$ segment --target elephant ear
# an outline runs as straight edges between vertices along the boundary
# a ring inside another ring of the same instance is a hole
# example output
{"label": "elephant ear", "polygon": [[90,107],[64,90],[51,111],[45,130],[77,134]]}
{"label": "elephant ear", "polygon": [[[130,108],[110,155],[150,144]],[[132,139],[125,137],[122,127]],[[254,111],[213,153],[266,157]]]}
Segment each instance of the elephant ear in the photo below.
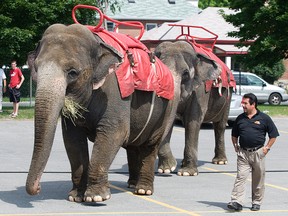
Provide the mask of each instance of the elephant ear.
{"label": "elephant ear", "polygon": [[28,54],[27,61],[29,68],[31,72],[32,79],[37,82],[37,71],[35,65],[35,59],[37,58],[39,51],[40,43],[38,43],[36,49],[32,51],[31,50]]}
{"label": "elephant ear", "polygon": [[104,83],[106,78],[109,74],[113,73],[122,62],[123,58],[123,55],[117,51],[117,50],[110,46],[104,43],[100,42],[98,47],[97,50],[95,50],[97,54],[94,58],[94,69],[92,77],[93,86],[93,90],[100,88]]}
{"label": "elephant ear", "polygon": [[193,62],[194,66],[194,70],[195,70],[192,84],[194,90],[196,89],[203,83],[210,80],[211,81],[217,80],[220,75],[222,70],[220,65],[219,64],[203,55],[199,54],[196,54],[196,60]]}
{"label": "elephant ear", "polygon": [[214,80],[218,78],[220,76],[222,69],[221,67],[216,61],[209,58],[204,55],[198,54],[198,57],[201,62],[202,62],[202,66],[206,69],[206,73],[204,75],[207,79],[208,80]]}

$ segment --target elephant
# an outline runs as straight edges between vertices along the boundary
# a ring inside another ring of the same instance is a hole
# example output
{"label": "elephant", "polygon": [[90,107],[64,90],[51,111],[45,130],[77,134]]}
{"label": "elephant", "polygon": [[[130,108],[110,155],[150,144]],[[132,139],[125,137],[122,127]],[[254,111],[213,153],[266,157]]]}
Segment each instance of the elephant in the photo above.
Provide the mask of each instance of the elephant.
{"label": "elephant", "polygon": [[[120,93],[115,73],[123,57],[112,47],[102,41],[85,26],[78,24],[74,24],[67,26],[60,24],[54,24],[46,29],[36,49],[28,55],[28,63],[33,77],[37,83],[35,102],[35,125],[34,148],[29,171],[26,182],[26,190],[28,194],[33,195],[39,194],[41,189],[40,180],[50,155],[58,120],[61,116],[62,136],[71,168],[71,177],[73,186],[68,195],[68,200],[74,202],[100,202],[110,199],[111,195],[108,180],[108,170],[119,149],[123,146],[127,151],[127,157],[129,169],[128,187],[134,188],[135,193],[141,195],[153,195],[154,172],[158,149],[160,144],[173,125],[174,118],[177,108],[175,104],[180,96],[176,94],[172,100],[156,96],[154,102],[153,114],[150,113],[151,101],[154,92],[148,91],[136,90],[129,96],[123,98]],[[88,140],[94,144],[90,158],[88,147]],[[179,86],[181,77],[175,76],[174,84]],[[146,122],[149,114],[151,114],[150,122]],[[144,124],[148,123],[143,132]]]}
{"label": "elephant", "polygon": [[[215,138],[215,155],[212,161],[215,164],[227,164],[227,159],[225,151],[224,134],[229,112],[232,91],[235,84],[232,74],[230,86],[214,87],[207,91],[206,86],[206,80],[217,80],[221,74],[222,68],[220,64],[204,55],[199,54],[191,43],[186,41],[177,41],[175,42],[163,42],[155,48],[155,55],[161,59],[163,63],[167,65],[170,69],[176,73],[184,73],[180,90],[181,98],[178,104],[177,114],[181,119],[185,128],[185,142],[184,157],[182,161],[181,167],[176,174],[183,176],[194,176],[198,175],[197,163],[198,161],[198,141],[200,128],[202,123],[213,122]],[[159,148],[158,156],[159,160],[158,165],[158,173],[169,173],[176,170],[177,162],[172,153],[170,146],[171,130]],[[193,62],[193,68],[188,67]]]}

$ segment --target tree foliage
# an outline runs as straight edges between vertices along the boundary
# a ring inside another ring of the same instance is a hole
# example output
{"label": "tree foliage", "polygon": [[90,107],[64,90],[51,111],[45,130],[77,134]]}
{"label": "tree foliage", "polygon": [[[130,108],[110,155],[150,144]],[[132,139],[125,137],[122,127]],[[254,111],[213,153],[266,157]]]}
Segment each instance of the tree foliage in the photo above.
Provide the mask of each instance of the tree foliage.
{"label": "tree foliage", "polygon": [[237,14],[224,15],[225,20],[239,29],[238,31],[230,32],[229,35],[235,37],[240,38],[241,44],[238,46],[245,46],[244,42],[254,39],[254,43],[250,46],[248,55],[245,58],[244,62],[248,68],[252,68],[258,65],[267,66],[271,68],[283,59],[288,58],[288,42],[287,38],[288,30],[288,4],[286,0],[230,0],[229,7],[235,10]]}
{"label": "tree foliage", "polygon": [[229,0],[199,0],[198,5],[199,8],[204,9],[208,7],[228,7],[229,5]]}
{"label": "tree foliage", "polygon": [[[68,24],[72,24],[73,22],[71,15],[73,7],[78,4],[84,4],[96,6],[102,9],[102,10],[109,5],[111,10],[115,11],[121,7],[119,1],[113,0],[102,0],[98,1],[92,0],[20,0],[1,0],[0,11],[0,65],[9,65],[12,59],[16,59],[19,65],[25,64],[28,52],[34,49],[36,44],[37,44],[46,28],[52,24],[57,23]],[[92,24],[95,20],[95,13],[89,10],[78,12],[79,20],[82,24]]]}
{"label": "tree foliage", "polygon": [[271,67],[266,66],[262,64],[259,64],[252,69],[251,72],[252,72],[259,75],[265,80],[269,83],[272,84],[274,83],[274,81],[279,79],[282,75],[285,70],[284,66],[282,61],[279,61],[279,62],[275,64]]}

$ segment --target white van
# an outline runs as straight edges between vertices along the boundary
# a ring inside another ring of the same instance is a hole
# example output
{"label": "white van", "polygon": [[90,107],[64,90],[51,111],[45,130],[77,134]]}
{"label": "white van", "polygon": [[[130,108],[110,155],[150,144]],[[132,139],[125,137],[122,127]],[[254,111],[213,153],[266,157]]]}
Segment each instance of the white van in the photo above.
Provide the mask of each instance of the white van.
{"label": "white van", "polygon": [[264,80],[256,75],[252,73],[246,72],[239,72],[233,71],[233,74],[235,78],[236,82],[236,90],[237,94],[243,95],[247,93],[253,93],[257,96],[258,102],[259,103],[265,103],[267,102],[272,105],[280,105],[280,103],[288,100],[288,94],[287,94],[285,89],[279,87],[268,83]]}

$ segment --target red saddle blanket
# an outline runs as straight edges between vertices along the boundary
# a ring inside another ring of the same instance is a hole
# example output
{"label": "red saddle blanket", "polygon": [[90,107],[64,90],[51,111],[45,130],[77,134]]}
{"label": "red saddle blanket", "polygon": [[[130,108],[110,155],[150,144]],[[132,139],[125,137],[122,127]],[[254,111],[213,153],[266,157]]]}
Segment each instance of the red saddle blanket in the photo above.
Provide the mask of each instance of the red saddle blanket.
{"label": "red saddle blanket", "polygon": [[191,43],[191,44],[196,52],[201,55],[217,63],[221,68],[220,75],[216,83],[215,80],[210,80],[206,82],[206,90],[207,92],[211,90],[212,86],[213,87],[223,88],[221,87],[227,88],[231,87],[235,88],[236,86],[236,82],[235,80],[232,72],[223,61],[218,58],[211,50],[207,48],[197,44]]}
{"label": "red saddle blanket", "polygon": [[132,94],[135,89],[145,91],[155,91],[158,96],[165,98],[169,100],[173,99],[174,95],[174,80],[172,74],[166,65],[163,64],[157,57],[153,57],[153,61],[151,63],[151,53],[146,46],[139,41],[127,35],[119,33],[113,32],[109,32],[104,29],[98,29],[95,33],[107,44],[111,46],[121,53],[124,57],[123,61],[120,65],[116,71],[116,74],[118,81],[120,89],[121,95],[124,98]]}

